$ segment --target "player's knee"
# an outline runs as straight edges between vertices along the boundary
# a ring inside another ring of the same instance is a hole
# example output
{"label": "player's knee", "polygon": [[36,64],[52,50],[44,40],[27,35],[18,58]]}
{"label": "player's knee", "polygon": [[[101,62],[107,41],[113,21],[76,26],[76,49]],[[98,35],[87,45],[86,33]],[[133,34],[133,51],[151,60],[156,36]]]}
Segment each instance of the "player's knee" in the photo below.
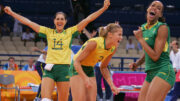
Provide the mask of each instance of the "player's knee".
{"label": "player's knee", "polygon": [[53,100],[46,98],[44,98],[40,101],[51,101]]}

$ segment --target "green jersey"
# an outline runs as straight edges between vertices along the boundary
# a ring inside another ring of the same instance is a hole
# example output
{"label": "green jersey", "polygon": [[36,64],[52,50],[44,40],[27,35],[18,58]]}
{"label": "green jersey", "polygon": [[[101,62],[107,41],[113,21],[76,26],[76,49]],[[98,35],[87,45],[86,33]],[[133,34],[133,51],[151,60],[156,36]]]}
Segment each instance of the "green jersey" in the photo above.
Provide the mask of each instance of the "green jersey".
{"label": "green jersey", "polygon": [[[146,50],[145,53],[145,71],[148,72],[146,71],[151,70],[159,68],[165,68],[169,65],[170,65],[169,51],[170,51],[169,45],[170,41],[170,31],[168,26],[168,37],[164,48],[162,53],[161,53],[160,57],[156,62],[152,60],[150,56],[146,53]],[[158,22],[156,22],[152,27],[148,29],[146,28],[147,24],[148,23],[146,23],[142,25],[143,37],[144,39],[151,48],[154,49],[155,44],[155,40],[158,33],[157,33],[160,26],[162,25],[166,25],[166,23]]]}

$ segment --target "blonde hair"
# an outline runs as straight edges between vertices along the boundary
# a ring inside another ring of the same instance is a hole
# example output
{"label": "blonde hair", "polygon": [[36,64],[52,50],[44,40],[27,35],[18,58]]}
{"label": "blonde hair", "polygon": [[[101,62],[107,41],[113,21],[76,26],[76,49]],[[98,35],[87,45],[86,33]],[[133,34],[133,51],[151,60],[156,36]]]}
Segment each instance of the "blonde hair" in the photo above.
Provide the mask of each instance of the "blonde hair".
{"label": "blonde hair", "polygon": [[122,28],[119,24],[111,23],[109,24],[108,25],[104,27],[100,27],[99,30],[99,36],[101,37],[105,37],[106,39],[108,32],[109,32],[113,33],[117,31],[117,29],[122,29]]}

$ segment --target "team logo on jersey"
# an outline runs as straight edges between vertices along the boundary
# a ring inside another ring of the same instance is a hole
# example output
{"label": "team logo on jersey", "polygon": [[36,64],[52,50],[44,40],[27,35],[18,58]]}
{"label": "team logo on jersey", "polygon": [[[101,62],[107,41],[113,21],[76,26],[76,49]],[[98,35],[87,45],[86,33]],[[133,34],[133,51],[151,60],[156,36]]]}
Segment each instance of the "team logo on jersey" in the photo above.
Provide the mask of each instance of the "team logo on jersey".
{"label": "team logo on jersey", "polygon": [[150,38],[144,38],[144,40],[148,40]]}
{"label": "team logo on jersey", "polygon": [[70,78],[70,76],[66,76],[65,78]]}

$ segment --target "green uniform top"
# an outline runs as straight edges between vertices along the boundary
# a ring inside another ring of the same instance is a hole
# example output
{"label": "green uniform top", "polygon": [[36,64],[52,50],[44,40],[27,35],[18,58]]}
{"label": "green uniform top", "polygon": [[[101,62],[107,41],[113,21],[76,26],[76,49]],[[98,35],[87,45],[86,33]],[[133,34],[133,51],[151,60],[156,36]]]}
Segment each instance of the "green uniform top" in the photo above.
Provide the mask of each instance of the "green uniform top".
{"label": "green uniform top", "polygon": [[[170,63],[169,53],[170,49],[169,47],[170,39],[170,31],[168,26],[168,37],[166,41],[165,46],[162,53],[161,53],[160,57],[156,62],[152,60],[150,56],[146,53],[146,50],[145,53],[145,71],[151,70],[164,67],[168,66]],[[152,27],[148,29],[146,28],[147,24],[148,23],[146,23],[142,25],[143,37],[144,39],[151,48],[154,49],[156,36],[157,36],[159,27],[162,25],[166,25],[166,23],[158,22],[156,22]],[[161,34],[163,34],[162,32]]]}

